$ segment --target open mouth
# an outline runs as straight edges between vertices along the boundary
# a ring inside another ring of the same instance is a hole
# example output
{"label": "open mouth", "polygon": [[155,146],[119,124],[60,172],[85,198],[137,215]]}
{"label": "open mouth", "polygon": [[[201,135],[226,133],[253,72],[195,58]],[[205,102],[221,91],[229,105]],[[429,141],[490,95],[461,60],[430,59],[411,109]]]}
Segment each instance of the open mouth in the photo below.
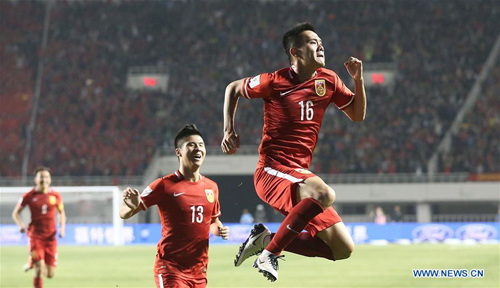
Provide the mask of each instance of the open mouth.
{"label": "open mouth", "polygon": [[195,154],[193,158],[198,161],[202,159],[202,155],[200,154],[196,154],[196,156]]}

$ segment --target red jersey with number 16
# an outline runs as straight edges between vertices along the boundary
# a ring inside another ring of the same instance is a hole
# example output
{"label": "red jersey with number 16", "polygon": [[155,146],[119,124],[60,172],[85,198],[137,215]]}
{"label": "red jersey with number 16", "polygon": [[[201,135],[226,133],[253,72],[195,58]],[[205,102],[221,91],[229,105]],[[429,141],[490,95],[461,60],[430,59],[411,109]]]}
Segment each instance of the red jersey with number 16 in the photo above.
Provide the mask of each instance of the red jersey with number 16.
{"label": "red jersey with number 16", "polygon": [[196,182],[186,181],[180,171],[176,172],[158,179],[151,183],[141,194],[143,211],[154,204],[158,206],[162,227],[162,237],[157,246],[157,262],[161,260],[161,266],[156,268],[164,268],[162,273],[175,275],[182,278],[199,279],[205,279],[208,261],[209,231],[212,219],[221,215],[218,197],[219,193],[217,183],[203,176]]}
{"label": "red jersey with number 16", "polygon": [[34,187],[30,192],[25,193],[20,200],[21,207],[28,206],[31,214],[31,223],[29,224],[28,233],[29,236],[44,240],[49,240],[54,238],[56,234],[56,215],[57,207],[62,204],[62,202],[60,194],[52,189],[52,188],[46,193],[37,192]]}
{"label": "red jersey with number 16", "polygon": [[278,164],[293,168],[299,168],[308,169],[317,140],[323,117],[328,106],[332,102],[340,109],[344,109],[351,104],[355,95],[347,88],[335,72],[322,68],[318,69],[313,77],[304,82],[300,82],[297,75],[292,68],[285,68],[272,73],[264,73],[251,78],[245,78],[243,84],[243,96],[249,99],[256,98],[264,98],[264,122],[262,142],[259,149],[260,157],[258,167],[271,166]]}

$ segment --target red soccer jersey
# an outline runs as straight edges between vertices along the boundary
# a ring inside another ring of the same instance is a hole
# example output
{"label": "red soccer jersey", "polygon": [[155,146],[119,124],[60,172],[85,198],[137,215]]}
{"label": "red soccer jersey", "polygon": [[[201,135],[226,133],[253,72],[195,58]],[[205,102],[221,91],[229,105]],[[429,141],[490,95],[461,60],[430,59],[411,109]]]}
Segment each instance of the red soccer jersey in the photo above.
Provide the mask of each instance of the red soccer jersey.
{"label": "red soccer jersey", "polygon": [[29,226],[29,236],[41,239],[49,239],[54,237],[56,233],[56,215],[57,207],[62,204],[62,202],[60,194],[51,188],[48,193],[37,192],[34,187],[30,192],[25,193],[20,200],[20,205],[23,207],[28,206],[31,214],[31,222]]}
{"label": "red soccer jersey", "polygon": [[322,68],[318,69],[315,76],[304,82],[300,82],[296,73],[290,68],[285,68],[272,73],[264,73],[251,78],[245,78],[243,82],[243,96],[249,99],[256,98],[264,98],[264,120],[263,135],[259,151],[260,157],[258,166],[271,166],[276,163],[293,168],[301,168],[308,169],[318,139],[318,135],[324,114],[329,104],[333,102],[339,109],[345,109],[354,99],[354,95],[344,84],[335,72]]}
{"label": "red soccer jersey", "polygon": [[209,230],[212,219],[221,215],[218,197],[218,187],[215,182],[203,176],[196,183],[185,180],[180,171],[158,179],[151,183],[141,194],[143,211],[154,204],[158,206],[162,227],[162,237],[157,246],[158,255],[160,259],[164,260],[168,266],[166,270],[174,274],[180,274],[195,279],[205,279],[208,260]]}

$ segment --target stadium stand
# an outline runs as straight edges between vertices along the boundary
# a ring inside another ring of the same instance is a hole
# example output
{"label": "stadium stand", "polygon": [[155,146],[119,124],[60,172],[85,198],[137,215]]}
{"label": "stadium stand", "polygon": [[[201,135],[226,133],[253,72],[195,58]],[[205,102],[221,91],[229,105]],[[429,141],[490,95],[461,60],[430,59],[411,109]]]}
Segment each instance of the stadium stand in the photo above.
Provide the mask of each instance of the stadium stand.
{"label": "stadium stand", "polygon": [[[156,149],[172,147],[172,136],[179,127],[187,122],[195,122],[204,133],[208,146],[219,146],[222,134],[222,99],[225,86],[232,80],[275,70],[288,65],[280,44],[283,30],[297,21],[308,20],[317,27],[326,48],[328,67],[335,69],[344,80],[349,80],[342,64],[352,54],[367,63],[387,62],[396,63],[397,75],[394,88],[369,88],[367,120],[361,124],[351,123],[333,108],[325,118],[316,153],[322,155],[314,160],[312,170],[319,173],[425,173],[428,160],[462,104],[495,41],[498,7],[493,0],[463,1],[349,1],[297,1],[292,5],[283,5],[284,1],[154,1],[146,3],[135,1],[78,1],[56,2],[50,15],[50,30],[46,51],[37,51],[43,14],[43,4],[39,2],[2,2],[1,36],[1,81],[2,85],[1,152],[1,176],[19,176],[25,137],[21,128],[27,122],[35,64],[40,54],[45,64],[36,132],[30,157],[30,168],[43,164],[52,167],[54,175],[65,176],[143,175]],[[489,88],[454,139],[452,152],[446,156],[438,172],[500,172],[498,160],[498,116],[500,112],[497,68],[488,82]],[[125,87],[127,69],[133,66],[164,66],[171,70],[169,88],[166,93],[128,91]],[[260,142],[262,122],[262,102],[242,99],[238,112],[238,127],[244,145],[256,145]],[[477,144],[479,156],[468,149]],[[290,14],[301,15],[301,19],[289,18]],[[361,25],[352,26],[353,20]]]}
{"label": "stadium stand", "polygon": [[[0,44],[0,97],[0,133],[1,137],[0,144],[0,176],[13,176],[20,175],[25,143],[25,127],[28,122],[34,86],[34,76],[37,65],[37,47],[40,43],[41,31],[39,23],[43,21],[43,3],[31,2],[22,3],[1,1],[0,6],[1,13],[0,22],[1,31]],[[31,15],[25,18],[24,15]]]}

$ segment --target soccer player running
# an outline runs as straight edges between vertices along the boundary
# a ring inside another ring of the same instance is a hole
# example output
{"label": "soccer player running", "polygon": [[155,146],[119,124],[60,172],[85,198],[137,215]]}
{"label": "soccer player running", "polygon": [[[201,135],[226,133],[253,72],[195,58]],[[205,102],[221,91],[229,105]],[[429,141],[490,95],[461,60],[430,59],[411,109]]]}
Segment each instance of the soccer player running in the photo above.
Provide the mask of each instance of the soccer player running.
{"label": "soccer player running", "polygon": [[[35,267],[35,274],[33,284],[35,288],[39,288],[43,287],[43,279],[42,275],[48,278],[54,277],[57,264],[56,213],[59,212],[59,225],[60,223],[59,235],[61,238],[65,236],[65,229],[66,217],[62,200],[60,194],[51,188],[51,176],[50,169],[46,167],[40,167],[35,170],[35,176],[34,181],[36,185],[32,190],[24,194],[13,210],[12,217],[15,222],[20,228],[21,233],[27,232],[29,239],[30,256],[25,271]],[[28,205],[31,215],[31,223],[27,226],[23,221],[21,215],[21,211]]]}
{"label": "soccer player running", "polygon": [[154,205],[158,206],[162,227],[162,237],[157,246],[157,252],[154,270],[154,279],[157,287],[206,287],[209,240],[209,232],[224,239],[229,237],[229,228],[221,223],[218,217],[221,215],[218,197],[219,193],[217,183],[200,174],[200,169],[205,159],[206,151],[202,136],[194,124],[188,124],[179,131],[174,140],[176,154],[179,160],[179,169],[173,173],[153,181],[140,195],[137,189],[126,188],[123,192],[123,203],[120,212],[120,217],[124,219],[130,218],[141,210],[145,210]]}
{"label": "soccer player running", "polygon": [[354,79],[355,93],[350,91],[335,72],[325,68],[325,54],[321,39],[315,32],[315,28],[310,23],[299,23],[283,35],[283,46],[292,66],[270,73],[266,73],[232,82],[226,88],[224,106],[224,135],[221,146],[224,153],[231,154],[236,152],[240,143],[239,135],[235,131],[235,117],[238,101],[241,96],[248,99],[262,98],[264,103],[264,121],[262,141],[259,150],[260,157],[254,176],[254,182],[257,193],[261,199],[286,216],[275,235],[271,234],[268,228],[261,224],[255,226],[247,240],[242,244],[235,260],[235,265],[239,266],[248,257],[260,254],[254,262],[254,267],[272,282],[278,279],[278,260],[283,250],[310,257],[321,257],[332,260],[339,260],[349,258],[354,248],[353,241],[341,219],[331,206],[337,194],[322,179],[308,170],[324,114],[330,103],[334,104],[353,121],[364,121],[366,109],[366,99],[362,71],[362,62],[352,56],[344,64],[350,76]]}

